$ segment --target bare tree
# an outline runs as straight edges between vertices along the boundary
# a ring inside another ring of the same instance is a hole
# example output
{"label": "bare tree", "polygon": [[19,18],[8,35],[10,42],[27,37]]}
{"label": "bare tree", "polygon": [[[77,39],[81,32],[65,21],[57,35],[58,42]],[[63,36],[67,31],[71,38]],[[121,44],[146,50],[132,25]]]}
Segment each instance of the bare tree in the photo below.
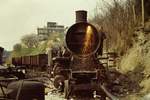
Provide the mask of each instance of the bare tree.
{"label": "bare tree", "polygon": [[138,16],[138,18],[139,16],[141,20],[142,7],[142,3],[141,5],[142,1],[145,1],[143,2],[144,4],[144,10],[143,8],[144,12],[144,17],[146,18],[144,18],[146,22],[149,18],[150,16],[150,0],[134,0],[135,4],[135,9],[136,13]]}
{"label": "bare tree", "polygon": [[125,53],[128,48],[132,46],[132,37],[134,29],[135,24],[134,21],[134,13],[132,9],[133,9],[133,4],[132,0],[127,0],[126,2],[122,2],[122,0],[112,0],[111,3],[105,0],[105,1],[103,0],[103,6],[104,7],[99,7],[102,6],[101,4],[99,4],[96,11],[98,12],[96,14],[92,21],[92,23],[93,23],[100,27],[102,26],[106,34],[107,39],[109,42],[108,46],[110,50],[112,50],[116,51],[121,55]]}
{"label": "bare tree", "polygon": [[39,39],[37,35],[35,34],[30,34],[23,36],[21,40],[21,41],[25,46],[29,48],[33,47],[37,47],[39,43]]}

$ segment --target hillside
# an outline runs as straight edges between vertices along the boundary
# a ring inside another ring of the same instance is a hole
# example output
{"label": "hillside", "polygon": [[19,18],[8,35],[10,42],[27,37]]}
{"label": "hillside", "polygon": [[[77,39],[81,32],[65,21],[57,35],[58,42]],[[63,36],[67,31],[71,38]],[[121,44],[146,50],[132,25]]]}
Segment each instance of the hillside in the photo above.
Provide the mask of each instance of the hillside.
{"label": "hillside", "polygon": [[[140,91],[136,91],[138,95],[135,96],[137,99],[146,95],[150,93],[150,31],[143,29],[139,29],[135,31],[135,39],[133,47],[129,49],[125,55],[122,58],[120,65],[120,71],[123,73],[127,74],[130,78],[131,79],[138,83],[141,87]],[[150,22],[146,22],[149,24],[144,27],[147,28],[149,27],[149,30],[150,30],[149,23]],[[148,100],[147,98],[146,100]]]}
{"label": "hillside", "polygon": [[[142,21],[141,12],[141,0],[126,0],[124,3],[120,0],[112,0],[112,2],[111,3],[107,1],[103,1],[103,7],[101,7],[101,3],[100,1],[95,11],[95,15],[91,21],[99,30],[101,33],[101,31],[105,32],[107,38],[106,39],[106,43],[108,51],[112,51],[117,53],[118,55],[117,65],[118,70],[129,78],[128,80],[132,80],[135,84],[130,83],[132,85],[127,87],[132,88],[136,91],[134,91],[122,100],[140,100],[143,98],[147,98],[144,96],[150,93],[150,17],[149,6],[150,8],[149,2],[150,0],[148,0],[144,2],[145,22],[145,26],[140,25]],[[141,87],[139,87],[133,86],[136,84]],[[104,27],[102,31],[100,27]],[[146,100],[150,100],[150,96],[149,99],[143,99]]]}

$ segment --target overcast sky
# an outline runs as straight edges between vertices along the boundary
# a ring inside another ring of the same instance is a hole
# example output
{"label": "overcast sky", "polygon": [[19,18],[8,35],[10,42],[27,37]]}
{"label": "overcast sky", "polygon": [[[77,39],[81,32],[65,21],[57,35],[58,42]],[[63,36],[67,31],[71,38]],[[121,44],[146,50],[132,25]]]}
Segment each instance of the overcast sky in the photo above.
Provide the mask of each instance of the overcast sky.
{"label": "overcast sky", "polygon": [[26,34],[32,33],[36,33],[36,31],[37,27],[41,27],[46,26],[46,22],[49,21],[55,21],[59,23],[57,24],[61,24],[67,26],[68,26],[72,25],[75,21],[75,11],[80,9],[87,10],[89,16],[92,16],[95,7],[98,0],[0,0],[0,46],[4,47],[7,50],[12,50],[14,44],[19,43],[22,36]]}

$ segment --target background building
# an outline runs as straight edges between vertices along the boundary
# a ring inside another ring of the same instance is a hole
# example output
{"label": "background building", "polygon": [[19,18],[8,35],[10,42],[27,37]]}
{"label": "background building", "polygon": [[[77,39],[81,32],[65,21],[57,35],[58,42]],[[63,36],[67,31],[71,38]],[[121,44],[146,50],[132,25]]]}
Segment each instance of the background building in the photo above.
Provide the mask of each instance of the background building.
{"label": "background building", "polygon": [[64,33],[65,29],[64,25],[57,25],[57,23],[55,22],[47,22],[47,26],[42,28],[37,28],[37,31],[38,35],[48,35],[48,36],[52,33]]}

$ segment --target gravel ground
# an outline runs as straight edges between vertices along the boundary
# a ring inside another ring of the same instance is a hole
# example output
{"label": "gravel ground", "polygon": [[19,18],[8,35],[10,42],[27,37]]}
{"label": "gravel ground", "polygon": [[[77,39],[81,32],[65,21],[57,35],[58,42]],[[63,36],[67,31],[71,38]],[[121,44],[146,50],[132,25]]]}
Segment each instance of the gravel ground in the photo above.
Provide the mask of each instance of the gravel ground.
{"label": "gravel ground", "polygon": [[45,96],[45,100],[65,100],[64,97],[64,95],[56,94],[48,94]]}

